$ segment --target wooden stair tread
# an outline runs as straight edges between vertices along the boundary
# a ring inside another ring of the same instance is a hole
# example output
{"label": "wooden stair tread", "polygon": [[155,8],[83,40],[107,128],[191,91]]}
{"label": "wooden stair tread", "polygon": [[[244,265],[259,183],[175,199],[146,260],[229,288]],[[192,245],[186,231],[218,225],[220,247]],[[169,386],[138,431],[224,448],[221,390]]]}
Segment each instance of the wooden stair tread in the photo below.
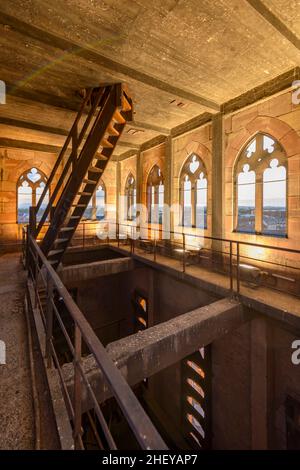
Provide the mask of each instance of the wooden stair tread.
{"label": "wooden stair tread", "polygon": [[114,146],[113,144],[106,139],[104,139],[106,138],[102,139],[100,145],[104,148],[113,148]]}
{"label": "wooden stair tread", "polygon": [[51,257],[62,252],[64,252],[64,249],[60,249],[56,250],[51,250],[48,255],[50,257]]}
{"label": "wooden stair tread", "polygon": [[99,167],[91,166],[88,168],[88,172],[89,171],[93,173],[102,173],[103,171],[103,169],[97,168]]}
{"label": "wooden stair tread", "polygon": [[95,184],[98,182],[90,179],[84,178],[83,181],[84,184]]}
{"label": "wooden stair tread", "polygon": [[108,126],[107,131],[107,133],[112,136],[119,136],[120,134],[115,128],[112,123]]}
{"label": "wooden stair tread", "polygon": [[100,161],[107,161],[108,159],[109,158],[100,153],[96,153],[95,157],[94,158]]}
{"label": "wooden stair tread", "polygon": [[74,227],[62,227],[60,230],[60,232],[65,232],[74,230]]}
{"label": "wooden stair tread", "polygon": [[70,240],[68,239],[70,238],[57,238],[54,243],[64,243]]}
{"label": "wooden stair tread", "polygon": [[118,123],[123,124],[126,122],[125,118],[121,115],[120,111],[116,110],[114,113],[113,118],[112,117],[113,121],[114,121]]}

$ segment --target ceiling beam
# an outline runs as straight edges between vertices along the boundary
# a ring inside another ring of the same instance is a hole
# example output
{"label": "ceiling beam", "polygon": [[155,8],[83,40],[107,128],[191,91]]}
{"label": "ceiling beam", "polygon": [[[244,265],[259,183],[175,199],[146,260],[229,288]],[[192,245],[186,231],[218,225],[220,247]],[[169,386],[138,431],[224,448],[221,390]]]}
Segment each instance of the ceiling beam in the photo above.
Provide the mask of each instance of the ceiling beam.
{"label": "ceiling beam", "polygon": [[228,114],[239,110],[256,103],[261,100],[266,99],[269,97],[288,89],[292,87],[293,81],[300,79],[300,67],[296,67],[280,75],[275,78],[264,83],[225,103],[221,107],[221,109],[224,114]]}
{"label": "ceiling beam", "polygon": [[[64,130],[59,128],[55,128],[30,122],[23,121],[10,118],[0,117],[0,124],[2,124],[14,127],[38,131],[56,135],[68,136],[69,132],[68,130]],[[119,140],[117,144],[119,146],[128,148],[135,149],[135,153],[140,149],[140,145],[129,142]],[[22,143],[26,141],[22,141],[11,139],[5,139],[10,141],[19,147],[18,143]],[[59,147],[54,146],[55,149],[59,149]],[[37,144],[38,145],[44,145],[42,144]],[[26,148],[31,148],[27,146]],[[34,143],[31,144],[34,145]]]}
{"label": "ceiling beam", "polygon": [[200,115],[187,121],[180,125],[173,128],[172,127],[171,134],[172,138],[178,137],[189,132],[190,132],[211,121],[213,115],[209,113],[204,113]]}
{"label": "ceiling beam", "polygon": [[138,151],[130,150],[127,151],[119,155],[113,155],[111,159],[113,161],[122,161],[127,159],[128,158],[135,156],[139,153]]}
{"label": "ceiling beam", "polygon": [[120,74],[133,80],[175,96],[202,106],[210,110],[218,112],[220,108],[219,104],[202,96],[181,88],[176,87],[166,82],[115,61],[91,49],[83,47],[80,45],[40,29],[30,24],[24,22],[16,18],[1,12],[1,23],[9,26],[26,36],[42,42],[51,46],[59,48],[63,51],[93,62],[106,69],[114,74]]}
{"label": "ceiling beam", "polygon": [[140,150],[142,152],[158,146],[165,143],[166,141],[166,136],[159,135],[159,136],[153,138],[145,142],[141,145]]}
{"label": "ceiling beam", "polygon": [[26,121],[3,117],[0,116],[0,124],[3,124],[9,126],[26,129],[34,130],[47,133],[58,135],[66,136],[70,133],[68,132],[70,131],[59,128],[56,128],[49,126],[39,124]]}
{"label": "ceiling beam", "polygon": [[125,141],[120,141],[120,139],[117,143],[117,146],[124,147],[125,147],[138,150],[140,149],[140,145]]}
{"label": "ceiling beam", "polygon": [[61,108],[72,111],[78,111],[82,99],[74,93],[74,99],[71,100],[53,95],[49,94],[45,92],[34,90],[35,91],[25,89],[21,87],[18,87],[15,85],[6,81],[6,94],[10,96],[14,96],[35,102],[37,102],[55,107]]}
{"label": "ceiling beam", "polygon": [[156,132],[159,134],[164,135],[170,135],[171,130],[169,129],[158,126],[148,123],[137,121],[128,121],[127,124],[129,128],[133,128],[145,130],[148,130]]}
{"label": "ceiling beam", "polygon": [[58,146],[50,145],[33,142],[26,141],[14,139],[4,138],[0,138],[0,147],[25,149],[39,151],[49,153],[59,153],[62,147]]}
{"label": "ceiling beam", "polygon": [[266,21],[270,24],[283,36],[300,51],[300,40],[286,25],[260,0],[246,0],[250,6],[256,10]]}

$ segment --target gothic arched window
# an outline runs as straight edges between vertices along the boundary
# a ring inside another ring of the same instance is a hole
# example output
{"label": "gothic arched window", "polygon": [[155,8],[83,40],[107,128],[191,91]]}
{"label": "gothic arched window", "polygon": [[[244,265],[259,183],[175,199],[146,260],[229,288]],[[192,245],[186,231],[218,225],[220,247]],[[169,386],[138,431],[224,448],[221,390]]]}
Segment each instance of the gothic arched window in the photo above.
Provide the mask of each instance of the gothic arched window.
{"label": "gothic arched window", "polygon": [[149,223],[162,223],[164,203],[164,182],[163,177],[160,168],[155,164],[149,174],[147,182],[147,199],[148,219]]}
{"label": "gothic arched window", "polygon": [[[47,178],[42,171],[38,170],[33,167],[22,174],[19,179],[17,185],[17,223],[29,223],[29,208],[36,206],[43,191],[47,182]],[[49,191],[47,191],[44,199],[40,209],[37,214],[37,221],[40,220],[48,203],[49,199]]]}
{"label": "gothic arched window", "polygon": [[205,166],[203,162],[198,155],[194,154],[189,156],[182,169],[180,177],[180,199],[182,210],[182,225],[186,227],[193,227],[205,229],[207,228],[207,174]]}
{"label": "gothic arched window", "polygon": [[86,209],[84,213],[84,218],[88,220],[101,220],[105,218],[106,214],[106,189],[104,184],[101,179],[100,182],[96,190],[93,194]]}
{"label": "gothic arched window", "polygon": [[136,184],[135,179],[131,173],[130,173],[127,178],[125,186],[125,219],[129,221],[131,221],[135,220],[136,216]]}
{"label": "gothic arched window", "polygon": [[242,151],[239,156],[235,168],[234,178],[235,188],[235,205],[236,231],[241,232],[280,236],[286,236],[287,232],[287,160],[285,152],[279,143],[273,137],[259,133],[247,145]]}

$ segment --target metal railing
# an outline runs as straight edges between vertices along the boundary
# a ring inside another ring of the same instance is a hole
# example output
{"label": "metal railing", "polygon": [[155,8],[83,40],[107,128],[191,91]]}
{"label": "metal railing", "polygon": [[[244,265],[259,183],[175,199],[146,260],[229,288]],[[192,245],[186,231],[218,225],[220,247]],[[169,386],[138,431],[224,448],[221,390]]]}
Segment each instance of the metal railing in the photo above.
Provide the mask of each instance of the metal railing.
{"label": "metal railing", "polygon": [[200,268],[208,273],[217,273],[223,276],[227,283],[226,287],[234,293],[239,294],[243,286],[253,288],[263,286],[299,297],[300,287],[300,250],[265,244],[252,243],[248,241],[227,239],[183,231],[168,231],[148,225],[137,227],[132,224],[120,223],[109,221],[86,221],[77,232],[72,241],[73,246],[82,247],[89,247],[104,244],[126,248],[132,254],[138,251],[157,263],[159,256],[161,261],[165,258],[172,259],[173,266],[184,272],[195,267]]}
{"label": "metal railing", "polygon": [[[45,331],[46,345],[45,356],[48,368],[55,367],[59,375],[65,403],[73,430],[74,444],[76,449],[84,449],[82,437],[82,410],[81,406],[83,389],[91,400],[102,434],[101,445],[103,449],[117,449],[115,440],[110,431],[109,426],[98,402],[94,391],[82,366],[82,345],[93,356],[96,364],[105,380],[106,385],[110,390],[141,449],[166,449],[166,446],[125,379],[108,355],[104,347],[65,287],[57,274],[51,266],[33,237],[29,235],[26,240],[25,261],[34,290],[34,308],[38,308],[41,313]],[[73,394],[69,393],[63,374],[61,365],[53,334],[54,322],[63,335],[73,362],[74,384]],[[67,313],[72,325],[72,331],[70,331],[70,325],[66,326],[63,317]]]}

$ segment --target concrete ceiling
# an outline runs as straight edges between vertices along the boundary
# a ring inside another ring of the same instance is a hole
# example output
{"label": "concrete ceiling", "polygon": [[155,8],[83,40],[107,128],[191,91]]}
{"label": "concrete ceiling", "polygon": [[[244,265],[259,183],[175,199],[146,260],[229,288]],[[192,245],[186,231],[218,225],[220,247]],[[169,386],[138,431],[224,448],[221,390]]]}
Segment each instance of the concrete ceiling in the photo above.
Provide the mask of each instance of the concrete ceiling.
{"label": "concrete ceiling", "polygon": [[[92,0],[0,0],[0,15],[1,79],[12,85],[6,106],[0,106],[0,120],[10,119],[12,124],[20,125],[26,120],[36,126],[46,126],[45,132],[68,131],[79,99],[75,93],[81,88],[120,81],[127,82],[134,101],[136,128],[141,131],[133,135],[125,131],[118,152],[129,150],[206,112],[216,113],[221,105],[297,66],[300,62],[300,52],[297,41],[300,37],[300,13],[299,0],[232,0]],[[181,101],[184,107],[176,106]],[[127,125],[127,130],[135,126]],[[36,131],[44,132],[42,127]]]}

